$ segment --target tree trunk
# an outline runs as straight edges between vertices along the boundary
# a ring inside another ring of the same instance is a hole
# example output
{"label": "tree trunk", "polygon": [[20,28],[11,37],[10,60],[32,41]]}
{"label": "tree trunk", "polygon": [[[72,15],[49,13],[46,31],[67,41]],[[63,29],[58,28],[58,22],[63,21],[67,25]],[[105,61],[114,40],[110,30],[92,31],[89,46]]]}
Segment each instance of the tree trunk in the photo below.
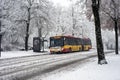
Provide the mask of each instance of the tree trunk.
{"label": "tree trunk", "polygon": [[41,29],[42,30],[43,29],[39,28],[38,31],[39,36],[41,39],[42,35]]}
{"label": "tree trunk", "polygon": [[120,36],[120,26],[118,26],[119,30],[118,28],[119,32],[118,36]]}
{"label": "tree trunk", "polygon": [[75,32],[74,32],[76,24],[74,16],[74,8],[72,4],[72,30],[73,28],[72,32],[72,36],[76,35],[75,34]]}
{"label": "tree trunk", "polygon": [[1,46],[2,35],[0,35],[0,58],[1,56],[1,49],[2,51]]}
{"label": "tree trunk", "polygon": [[117,24],[117,20],[114,20],[115,26],[115,53],[118,54],[119,54],[118,51],[118,29]]}
{"label": "tree trunk", "polygon": [[104,53],[103,48],[102,38],[101,33],[100,19],[99,16],[99,9],[98,5],[93,3],[92,5],[93,15],[94,13],[94,17],[95,21],[94,19],[95,24],[95,28],[96,38],[97,47],[98,59],[98,64],[107,64],[107,62],[106,62]]}
{"label": "tree trunk", "polygon": [[[2,35],[0,34],[0,58],[1,56],[1,43]],[[0,21],[0,31],[1,33],[1,19]]]}
{"label": "tree trunk", "polygon": [[25,50],[28,51],[28,45],[29,33],[29,23],[27,23],[26,35],[25,40]]}
{"label": "tree trunk", "polygon": [[29,35],[29,31],[30,19],[30,8],[28,8],[28,18],[27,22],[26,31],[25,44],[25,50],[28,51],[28,43]]}
{"label": "tree trunk", "polygon": [[[0,13],[0,58],[1,56],[1,49],[2,51],[1,46],[2,42],[1,44],[2,37],[1,30],[1,17],[2,17]],[[0,11],[1,11],[1,10],[0,9]]]}

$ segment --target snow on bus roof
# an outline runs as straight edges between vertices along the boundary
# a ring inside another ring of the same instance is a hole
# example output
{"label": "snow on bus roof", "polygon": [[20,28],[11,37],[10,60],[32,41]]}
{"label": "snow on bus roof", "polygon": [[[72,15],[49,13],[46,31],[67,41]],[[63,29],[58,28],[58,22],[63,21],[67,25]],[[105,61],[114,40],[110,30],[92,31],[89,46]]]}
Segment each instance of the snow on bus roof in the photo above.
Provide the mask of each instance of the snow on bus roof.
{"label": "snow on bus roof", "polygon": [[62,35],[58,35],[56,36],[52,36],[49,38],[58,38],[62,37],[71,38],[78,38],[86,40],[90,40],[91,39],[87,37],[79,38],[81,37],[77,37],[70,35],[64,35],[66,36]]}
{"label": "snow on bus roof", "polygon": [[82,38],[85,39],[91,39],[89,38]]}
{"label": "snow on bus roof", "polygon": [[90,38],[81,38],[84,40],[90,40]]}
{"label": "snow on bus roof", "polygon": [[61,36],[53,36],[49,38],[58,38],[62,37],[71,38],[79,38],[81,37],[76,37],[69,35],[64,35],[66,36],[59,35]]}

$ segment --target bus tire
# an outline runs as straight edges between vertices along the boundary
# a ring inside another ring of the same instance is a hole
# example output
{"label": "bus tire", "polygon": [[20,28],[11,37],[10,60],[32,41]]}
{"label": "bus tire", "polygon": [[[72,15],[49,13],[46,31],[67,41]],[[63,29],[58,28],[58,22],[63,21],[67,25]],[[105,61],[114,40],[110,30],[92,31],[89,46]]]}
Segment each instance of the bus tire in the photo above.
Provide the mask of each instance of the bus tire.
{"label": "bus tire", "polygon": [[84,51],[84,45],[82,45],[82,51]]}
{"label": "bus tire", "polygon": [[81,47],[80,49],[79,47],[79,52],[82,51]]}
{"label": "bus tire", "polygon": [[73,52],[72,51],[71,47],[70,49],[69,47],[69,53]]}

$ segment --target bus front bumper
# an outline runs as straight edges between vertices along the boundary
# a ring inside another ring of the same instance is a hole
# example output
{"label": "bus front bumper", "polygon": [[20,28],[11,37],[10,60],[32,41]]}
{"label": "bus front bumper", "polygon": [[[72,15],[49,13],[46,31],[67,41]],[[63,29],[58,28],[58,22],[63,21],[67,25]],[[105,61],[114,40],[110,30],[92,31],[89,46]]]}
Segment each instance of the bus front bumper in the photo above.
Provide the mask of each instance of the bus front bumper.
{"label": "bus front bumper", "polygon": [[53,53],[62,52],[62,49],[60,48],[50,48],[50,52]]}

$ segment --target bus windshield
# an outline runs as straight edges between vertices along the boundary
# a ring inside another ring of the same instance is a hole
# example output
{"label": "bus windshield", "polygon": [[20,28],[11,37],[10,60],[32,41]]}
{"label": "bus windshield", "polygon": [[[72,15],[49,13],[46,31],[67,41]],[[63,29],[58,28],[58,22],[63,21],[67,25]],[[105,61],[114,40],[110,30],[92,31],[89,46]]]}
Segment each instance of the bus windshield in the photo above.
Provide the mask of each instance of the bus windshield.
{"label": "bus windshield", "polygon": [[63,38],[59,38],[55,39],[56,38],[50,38],[50,47],[63,46],[64,44],[64,39]]}

